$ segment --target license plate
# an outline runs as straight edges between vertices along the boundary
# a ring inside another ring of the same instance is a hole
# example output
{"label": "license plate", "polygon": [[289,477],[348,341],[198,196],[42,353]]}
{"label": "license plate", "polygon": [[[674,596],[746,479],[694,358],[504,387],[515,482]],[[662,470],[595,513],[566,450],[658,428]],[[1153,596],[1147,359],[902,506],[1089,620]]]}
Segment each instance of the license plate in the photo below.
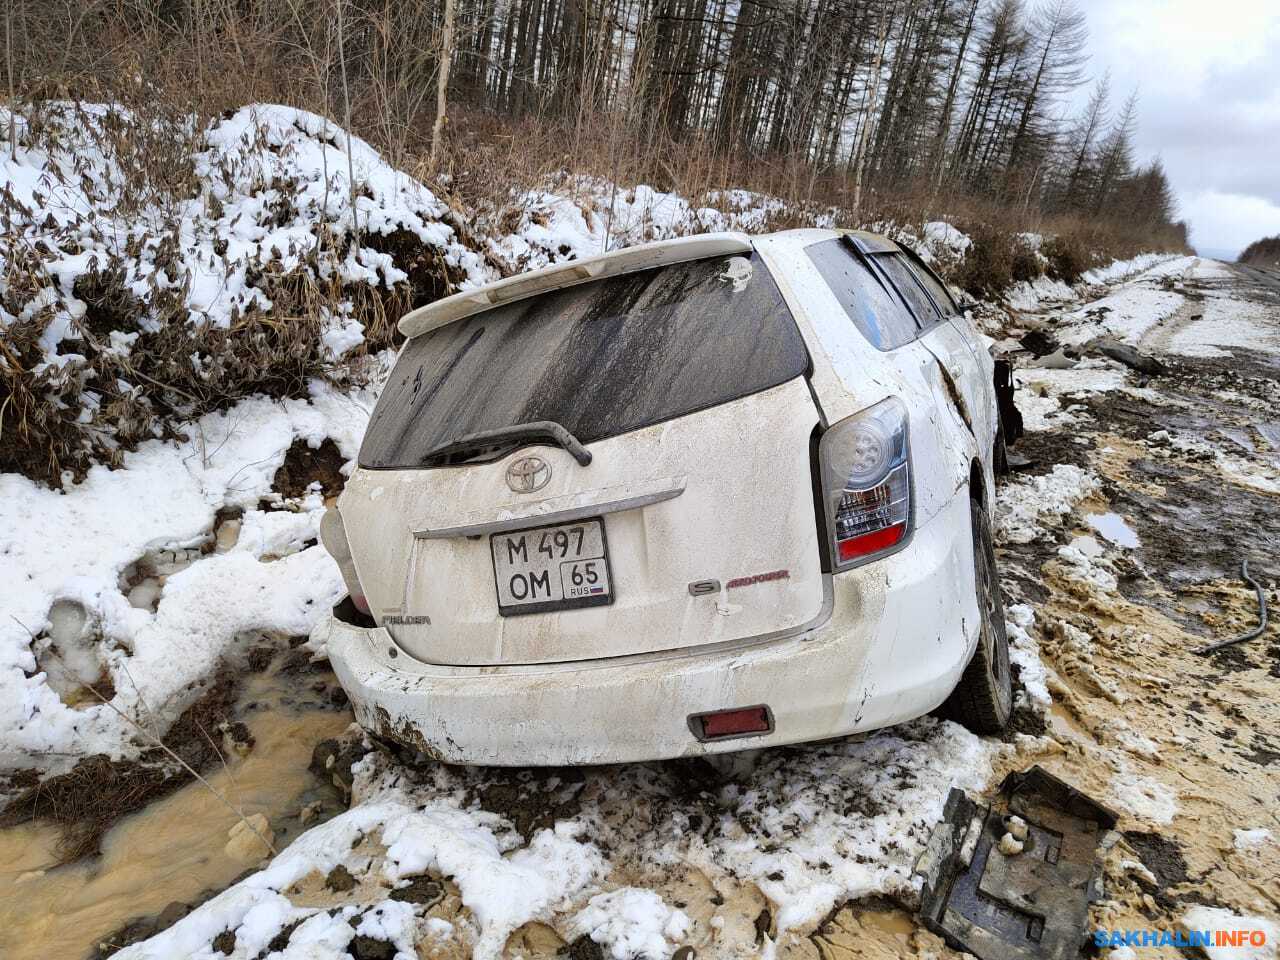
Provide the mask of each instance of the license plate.
{"label": "license plate", "polygon": [[593,519],[576,522],[490,535],[499,613],[508,616],[610,604],[613,598],[603,520]]}

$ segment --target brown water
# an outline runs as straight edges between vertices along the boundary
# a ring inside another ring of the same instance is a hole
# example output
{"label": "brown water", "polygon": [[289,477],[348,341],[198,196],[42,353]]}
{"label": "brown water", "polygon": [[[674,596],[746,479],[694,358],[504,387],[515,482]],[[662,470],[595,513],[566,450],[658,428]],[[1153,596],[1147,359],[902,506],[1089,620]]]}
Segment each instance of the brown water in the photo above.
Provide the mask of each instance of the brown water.
{"label": "brown water", "polygon": [[[228,831],[240,821],[205,786],[194,782],[121,821],[105,836],[100,857],[56,868],[57,828],[37,823],[0,831],[0,957],[10,960],[78,959],[88,956],[106,935],[134,918],[155,916],[173,901],[190,902],[206,891],[222,889],[268,854],[259,841],[247,856],[227,851]],[[326,708],[310,686],[322,677],[332,683],[332,674],[305,674],[293,677],[263,674],[251,677],[236,709],[257,742],[245,758],[228,754],[224,768],[204,772],[207,780],[247,817],[260,813],[268,817],[279,850],[303,829],[298,813],[307,802],[323,801],[321,817],[330,817],[341,808],[335,791],[320,784],[307,770],[315,743],[343,732],[352,719],[348,711]]]}

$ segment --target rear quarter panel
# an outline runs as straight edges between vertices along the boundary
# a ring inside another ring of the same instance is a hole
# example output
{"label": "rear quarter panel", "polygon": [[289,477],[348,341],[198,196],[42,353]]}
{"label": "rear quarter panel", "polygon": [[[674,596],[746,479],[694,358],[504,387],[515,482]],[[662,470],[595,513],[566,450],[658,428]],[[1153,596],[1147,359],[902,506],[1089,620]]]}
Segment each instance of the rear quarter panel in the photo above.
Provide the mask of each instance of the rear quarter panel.
{"label": "rear quarter panel", "polygon": [[812,230],[756,239],[757,248],[774,274],[775,281],[795,316],[813,361],[812,390],[828,424],[838,422],[890,396],[899,397],[908,408],[915,522],[918,527],[939,513],[969,478],[969,464],[979,453],[975,438],[941,396],[945,388],[934,357],[917,341],[886,353],[876,349],[861,335],[804,250],[808,245],[839,236],[835,231]]}

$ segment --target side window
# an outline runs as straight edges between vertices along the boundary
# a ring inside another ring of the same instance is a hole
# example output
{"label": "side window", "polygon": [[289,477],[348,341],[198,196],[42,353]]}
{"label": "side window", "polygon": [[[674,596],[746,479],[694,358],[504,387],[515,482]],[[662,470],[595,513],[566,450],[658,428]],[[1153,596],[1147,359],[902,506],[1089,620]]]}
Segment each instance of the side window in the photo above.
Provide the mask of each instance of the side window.
{"label": "side window", "polygon": [[910,306],[923,330],[928,330],[944,318],[937,308],[905,258],[899,254],[876,254],[876,262],[889,276]]}
{"label": "side window", "polygon": [[961,312],[956,302],[940,279],[915,255],[904,251],[904,258],[918,280],[929,292],[933,297],[934,301],[945,315],[959,315]]}
{"label": "side window", "polygon": [[805,251],[856,327],[871,344],[881,350],[890,350],[914,340],[919,333],[916,323],[894,295],[885,289],[877,278],[839,238],[810,245]]}

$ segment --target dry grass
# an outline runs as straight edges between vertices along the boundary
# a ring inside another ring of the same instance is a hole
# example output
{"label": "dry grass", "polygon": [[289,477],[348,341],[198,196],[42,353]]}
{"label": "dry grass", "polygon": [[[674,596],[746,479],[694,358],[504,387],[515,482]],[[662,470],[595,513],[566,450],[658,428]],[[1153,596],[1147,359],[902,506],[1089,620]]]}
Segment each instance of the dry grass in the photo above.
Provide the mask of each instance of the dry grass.
{"label": "dry grass", "polygon": [[[0,307],[13,318],[0,341],[0,468],[56,485],[81,478],[95,461],[118,466],[124,453],[149,438],[180,436],[185,425],[254,394],[283,398],[305,397],[314,378],[343,382],[359,376],[363,353],[393,344],[396,320],[409,309],[451,293],[464,274],[443,260],[438,250],[405,231],[361,236],[360,245],[391,256],[409,278],[392,286],[342,279],[333,265],[345,261],[355,238],[314,223],[315,246],[287,267],[273,254],[251,263],[244,283],[261,295],[225,324],[193,318],[186,293],[193,280],[185,235],[192,202],[219,203],[203,189],[215,180],[230,185],[238,174],[231,159],[199,179],[192,159],[204,148],[204,125],[196,115],[177,112],[162,98],[134,109],[94,113],[83,107],[34,102],[25,111],[20,137],[23,148],[73,160],[40,189],[52,196],[85,194],[93,210],[89,215],[41,223],[12,193],[0,190]],[[93,251],[87,270],[75,279],[71,294],[85,309],[71,321],[75,337],[59,344],[58,353],[74,352],[80,359],[63,365],[49,364],[41,341],[65,300],[55,264],[79,251]],[[349,303],[365,330],[366,348],[344,363],[334,363],[322,341],[325,325]],[[276,223],[298,218],[290,182],[277,180],[269,194]],[[137,273],[143,263],[150,272],[142,292]],[[110,157],[111,164],[91,166],[89,155]],[[120,337],[135,338],[128,349],[120,349]]]}

